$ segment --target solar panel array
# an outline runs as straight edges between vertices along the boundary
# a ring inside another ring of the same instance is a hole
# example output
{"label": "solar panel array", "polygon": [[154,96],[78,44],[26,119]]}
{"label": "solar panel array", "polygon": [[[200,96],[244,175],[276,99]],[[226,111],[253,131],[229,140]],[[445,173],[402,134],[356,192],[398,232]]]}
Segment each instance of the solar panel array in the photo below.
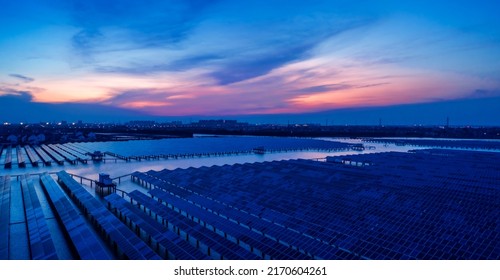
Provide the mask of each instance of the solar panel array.
{"label": "solar panel array", "polygon": [[389,144],[403,145],[418,146],[430,147],[451,148],[475,149],[500,150],[500,141],[496,140],[467,140],[443,139],[439,140],[435,139],[405,139],[383,138],[370,138],[364,140],[367,142],[371,142]]}
{"label": "solar panel array", "polygon": [[6,153],[4,161],[4,167],[7,168],[11,168],[12,166],[12,146],[8,146],[6,149]]}
{"label": "solar panel array", "polygon": [[41,183],[48,196],[52,206],[56,209],[56,215],[61,222],[66,234],[68,235],[71,240],[72,246],[74,247],[79,258],[85,260],[101,260],[112,259],[112,257],[98,240],[98,236],[91,230],[90,225],[86,223],[84,219],[78,212],[70,202],[55,180],[49,174],[45,174],[40,177]]}
{"label": "solar panel array", "polygon": [[51,150],[51,152],[56,152],[52,154],[56,155],[65,159],[72,164],[74,164],[77,162],[78,158],[72,154],[68,152],[64,149],[58,144],[49,144],[47,145]]}
{"label": "solar panel array", "polygon": [[30,257],[35,260],[50,259],[54,260],[58,258],[52,238],[43,213],[43,210],[33,185],[32,179],[28,176],[24,175],[21,181],[21,186],[23,198],[25,215],[27,224],[30,252]]}
{"label": "solar panel array", "polygon": [[46,166],[50,166],[52,162],[52,158],[39,146],[33,146],[33,148],[37,154]]}
{"label": "solar panel array", "polygon": [[149,245],[165,259],[171,259],[198,260],[207,259],[209,258],[176,234],[168,229],[151,217],[116,194],[111,194],[105,198],[108,202],[115,213],[126,223],[135,225],[135,230],[144,230],[149,237],[150,235]]}
{"label": "solar panel array", "polygon": [[[233,242],[243,240],[239,245],[249,251],[258,252],[259,257],[280,259],[500,259],[500,225],[498,221],[500,214],[500,155],[496,153],[432,150],[425,150],[412,153],[385,153],[345,156],[328,158],[328,162],[299,160],[155,171],[133,173],[133,180],[149,188],[149,193],[156,201],[154,208],[160,203],[166,208],[203,226],[202,230],[216,232]],[[289,249],[272,251],[271,247],[279,248],[278,244]]]}
{"label": "solar panel array", "polygon": [[37,167],[39,165],[40,161],[39,157],[35,152],[31,146],[27,145],[25,146],[24,146],[26,153],[29,159],[32,164],[33,167]]}
{"label": "solar panel array", "polygon": [[[36,259],[54,259],[59,256],[53,242],[66,242],[73,251],[72,257],[83,259],[295,259],[500,259],[500,153],[430,149],[401,153],[395,152],[328,157],[325,162],[309,160],[293,160],[132,173],[132,180],[145,188],[127,193],[111,194],[102,200],[95,197],[67,173],[63,171],[57,173],[58,183],[48,174],[40,174],[40,192],[30,176],[20,176],[21,190],[11,188],[12,179],[7,176],[0,178],[0,259],[13,258],[8,246],[20,241],[28,242],[24,256]],[[13,205],[22,206],[27,232],[12,230],[10,220]],[[65,237],[52,239],[54,229],[47,226],[52,216],[43,207],[49,204]],[[21,238],[14,234],[25,234]]]}
{"label": "solar panel array", "polygon": [[5,260],[9,258],[9,234],[10,212],[10,189],[11,187],[10,176],[0,176],[0,260]]}
{"label": "solar panel array", "polygon": [[[43,151],[52,158],[53,158],[56,163],[60,165],[63,165],[65,160],[65,158],[56,152],[47,145],[43,144],[40,146]],[[49,145],[51,145],[50,143]]]}
{"label": "solar panel array", "polygon": [[25,160],[23,156],[21,147],[20,146],[16,146],[17,163],[20,168],[22,168],[26,167],[26,165]]}
{"label": "solar panel array", "polygon": [[113,244],[121,253],[120,255],[125,258],[132,259],[160,259],[160,257],[140,239],[105,207],[105,206],[94,197],[64,171],[57,172],[58,179],[61,184],[78,203],[79,207],[81,207],[85,214],[90,216],[91,221],[97,225],[101,232],[105,235],[107,239],[111,240]]}

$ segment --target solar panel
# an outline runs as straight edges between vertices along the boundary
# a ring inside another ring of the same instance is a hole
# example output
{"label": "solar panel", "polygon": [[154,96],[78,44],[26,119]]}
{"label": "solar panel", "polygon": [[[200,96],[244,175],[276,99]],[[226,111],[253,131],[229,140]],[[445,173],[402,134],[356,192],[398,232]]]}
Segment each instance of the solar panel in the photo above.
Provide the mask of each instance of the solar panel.
{"label": "solar panel", "polygon": [[110,239],[112,243],[116,245],[125,258],[132,259],[161,259],[158,255],[141,240],[105,207],[64,171],[59,171],[57,175],[62,186],[66,188],[72,197],[76,200],[78,205],[82,208],[84,212],[90,216],[92,220],[96,223],[105,236]]}
{"label": "solar panel", "polygon": [[25,145],[27,146],[24,146],[26,153],[27,154],[29,159],[32,164],[32,166],[37,167],[40,161],[39,158],[34,151],[29,145]]}
{"label": "solar panel", "polygon": [[50,259],[58,259],[54,244],[51,237],[43,212],[31,179],[28,175],[24,175],[21,180],[21,186],[24,205],[24,208],[28,231],[30,250],[30,257],[35,260]]}
{"label": "solar panel", "polygon": [[[256,214],[252,215],[247,212],[236,209],[207,198],[192,195],[188,198],[192,200],[193,205],[200,205],[205,210],[248,229],[258,233],[273,241],[280,243],[285,246],[289,246],[293,243],[300,244],[300,246],[291,246],[292,249],[298,251],[292,255],[299,255],[306,259],[311,257],[316,258],[329,259],[338,251],[343,249],[339,248],[326,245],[320,241],[279,224],[275,223],[269,219],[264,220]],[[167,199],[165,192],[153,189],[150,193],[163,199]],[[164,186],[163,187],[171,190],[176,189],[176,193],[179,189],[172,185]],[[359,258],[352,255],[350,258]],[[157,187],[162,188],[162,184]]]}
{"label": "solar panel", "polygon": [[182,215],[155,201],[150,198],[141,197],[140,192],[133,192],[134,194],[130,193],[131,197],[140,201],[140,203],[162,218],[169,225],[169,229],[175,232],[179,235],[198,245],[195,246],[206,246],[205,253],[216,259],[258,259],[257,256],[245,250],[234,243],[224,238],[212,231],[207,230],[202,226]]}
{"label": "solar panel", "polygon": [[80,259],[89,260],[101,260],[112,259],[112,257],[101,244],[95,234],[73,206],[58,185],[50,175],[45,174],[40,177],[41,183],[48,195],[49,200],[56,211],[57,216],[61,222],[66,233],[69,237]]}
{"label": "solar panel", "polygon": [[8,146],[6,150],[6,153],[4,161],[4,168],[11,168],[12,166],[12,146]]}
{"label": "solar panel", "polygon": [[117,212],[117,216],[122,217],[122,221],[127,220],[132,222],[138,228],[145,231],[148,236],[145,238],[157,243],[149,245],[154,249],[156,246],[156,251],[160,254],[164,253],[164,258],[186,260],[201,259],[209,259],[208,256],[201,253],[178,236],[170,231],[165,227],[133,205],[127,202],[118,195],[116,194],[112,194],[105,197],[109,204],[111,209]]}
{"label": "solar panel", "polygon": [[150,189],[151,194],[182,215],[205,222],[229,235],[238,235],[240,226],[313,258],[422,259],[498,259],[500,254],[498,217],[500,213],[500,153],[495,153],[429,149],[405,153],[394,152],[330,157],[324,162],[305,160],[297,160],[156,171],[132,174],[134,181]]}
{"label": "solar panel", "polygon": [[10,189],[11,187],[10,176],[0,176],[0,260],[5,260],[9,259],[9,234],[10,212]]}

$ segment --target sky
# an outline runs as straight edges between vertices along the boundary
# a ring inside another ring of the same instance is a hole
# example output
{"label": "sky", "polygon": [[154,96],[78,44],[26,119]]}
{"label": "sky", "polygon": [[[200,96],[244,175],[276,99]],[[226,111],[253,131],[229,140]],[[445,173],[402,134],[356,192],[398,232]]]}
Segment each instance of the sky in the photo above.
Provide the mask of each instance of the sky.
{"label": "sky", "polygon": [[[309,116],[316,114],[323,120],[326,112],[347,114],[345,122],[361,122],[375,113],[394,123],[416,123],[425,118],[428,123],[443,123],[443,110],[450,119],[460,119],[461,124],[479,124],[500,125],[500,19],[500,2],[479,0],[473,1],[382,1],[312,0],[308,1],[278,0],[164,0],[122,1],[100,0],[0,0],[0,102],[7,108],[0,113],[0,121],[35,121],[41,117],[61,119],[161,117],[166,116],[183,118],[189,116],[217,117],[280,116]],[[398,117],[401,106],[418,106],[407,120]],[[42,117],[35,112],[47,112]]]}

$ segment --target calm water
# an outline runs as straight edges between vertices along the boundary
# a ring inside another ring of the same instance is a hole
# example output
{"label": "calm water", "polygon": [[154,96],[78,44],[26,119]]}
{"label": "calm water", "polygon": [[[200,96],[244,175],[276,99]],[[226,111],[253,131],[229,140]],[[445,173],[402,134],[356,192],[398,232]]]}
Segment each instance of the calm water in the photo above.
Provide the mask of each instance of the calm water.
{"label": "calm water", "polygon": [[137,156],[167,154],[183,154],[206,153],[239,152],[242,151],[250,151],[254,148],[262,146],[269,150],[284,149],[297,150],[301,148],[331,149],[342,146],[331,142],[318,139],[306,138],[300,138],[239,136],[213,136],[209,137],[201,137],[174,139],[146,140],[142,140],[123,142],[106,142],[78,143],[76,145],[87,151],[106,151],[125,156]]}
{"label": "calm water", "polygon": [[[55,172],[63,170],[91,178],[96,178],[100,172],[108,173],[113,177],[124,175],[136,171],[141,171],[182,168],[257,162],[294,159],[317,159],[329,156],[394,151],[404,152],[415,149],[424,149],[429,147],[414,147],[365,143],[363,143],[374,148],[361,151],[322,152],[312,151],[268,153],[262,155],[254,154],[248,154],[194,158],[149,160],[125,162],[119,159],[116,163],[111,160],[104,163],[92,163],[71,165],[67,162],[62,166],[55,165],[48,167],[33,167],[28,162],[26,168],[18,168],[15,153],[13,153],[13,169],[0,169],[0,175],[13,175],[29,173]],[[208,137],[207,136],[183,139],[170,139],[115,142],[77,143],[79,147],[91,151],[95,150],[115,152],[124,155],[148,155],[166,153],[184,153],[190,151],[200,152],[205,151],[229,151],[245,149],[262,145],[278,147],[281,142],[287,147],[291,148],[306,144],[313,139],[266,137]],[[335,141],[359,144],[364,142],[359,139],[331,138],[315,138],[324,141]],[[0,162],[4,162],[5,150],[0,158]]]}

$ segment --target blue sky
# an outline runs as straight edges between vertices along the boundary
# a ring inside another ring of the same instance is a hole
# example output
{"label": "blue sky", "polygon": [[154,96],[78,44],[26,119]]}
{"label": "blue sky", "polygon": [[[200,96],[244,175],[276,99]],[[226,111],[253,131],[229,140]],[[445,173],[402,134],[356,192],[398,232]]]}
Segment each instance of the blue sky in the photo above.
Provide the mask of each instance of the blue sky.
{"label": "blue sky", "polygon": [[[500,20],[497,13],[500,4],[493,1],[196,1],[55,1],[2,1],[0,20],[0,102],[16,100],[15,105],[0,121],[24,119],[15,113],[35,107],[53,108],[72,105],[107,107],[121,119],[129,111],[131,117],[242,116],[264,115],[269,116],[310,114],[357,108],[391,108],[406,104],[425,104],[426,111],[414,116],[412,122],[420,118],[441,123],[440,105],[434,110],[426,104],[455,104],[461,100],[474,99],[472,111],[482,104],[491,111],[480,118],[471,118],[468,122],[492,124],[492,119],[499,119],[500,103],[491,104],[500,94]],[[448,113],[459,115],[467,106]]]}

